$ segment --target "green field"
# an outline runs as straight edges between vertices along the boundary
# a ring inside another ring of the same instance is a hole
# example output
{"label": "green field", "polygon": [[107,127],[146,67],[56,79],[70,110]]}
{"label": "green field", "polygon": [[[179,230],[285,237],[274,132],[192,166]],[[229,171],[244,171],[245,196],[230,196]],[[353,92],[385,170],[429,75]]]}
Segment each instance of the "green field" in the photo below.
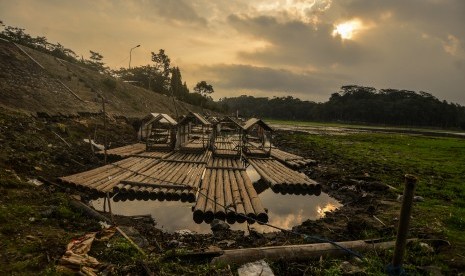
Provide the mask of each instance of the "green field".
{"label": "green field", "polygon": [[[465,140],[458,138],[432,137],[416,135],[376,133],[351,133],[344,135],[338,135],[293,133],[295,134],[285,134],[285,138],[303,152],[311,152],[314,158],[342,169],[349,173],[357,174],[366,173],[384,183],[397,188],[396,194],[401,194],[403,187],[403,176],[408,173],[417,176],[419,180],[415,194],[423,197],[424,201],[415,203],[411,224],[411,228],[421,230],[417,232],[432,234],[432,236],[444,238],[450,241],[454,250],[441,258],[454,258],[453,253],[465,260],[461,252],[465,252]],[[398,209],[384,215],[388,219],[398,213]]]}

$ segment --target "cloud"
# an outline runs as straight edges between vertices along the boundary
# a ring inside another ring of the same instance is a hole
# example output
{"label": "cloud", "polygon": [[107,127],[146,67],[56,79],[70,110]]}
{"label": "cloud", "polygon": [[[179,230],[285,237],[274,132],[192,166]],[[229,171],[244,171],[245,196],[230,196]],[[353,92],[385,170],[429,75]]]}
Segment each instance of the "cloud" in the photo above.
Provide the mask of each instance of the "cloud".
{"label": "cloud", "polygon": [[162,18],[170,22],[175,24],[186,25],[192,24],[198,26],[207,26],[207,20],[199,15],[192,5],[192,1],[180,0],[156,0],[147,2],[148,5],[150,6],[154,13],[149,17],[153,18],[155,17]]}
{"label": "cloud", "polygon": [[220,94],[223,90],[223,94],[219,97],[230,96],[225,93],[236,90],[247,91],[259,91],[265,95],[279,95],[283,96],[290,95],[297,95],[304,99],[321,99],[326,98],[326,91],[330,90],[336,91],[340,85],[340,83],[344,83],[344,76],[335,74],[333,75],[313,72],[297,73],[287,70],[236,64],[216,64],[218,65],[198,66],[198,72],[202,72],[202,75],[206,77],[206,81],[212,84]]}
{"label": "cloud", "polygon": [[252,17],[240,17],[233,15],[228,17],[229,23],[240,33],[251,36],[252,38],[269,42],[271,46],[264,49],[253,51],[242,51],[238,53],[239,57],[245,60],[277,65],[291,65],[306,66],[310,65],[324,67],[328,67],[336,63],[349,65],[353,65],[364,62],[370,58],[370,52],[365,49],[362,45],[354,41],[342,41],[337,37],[331,35],[334,26],[327,24],[320,24],[316,30],[312,25],[298,21],[280,22],[275,18],[266,16]]}

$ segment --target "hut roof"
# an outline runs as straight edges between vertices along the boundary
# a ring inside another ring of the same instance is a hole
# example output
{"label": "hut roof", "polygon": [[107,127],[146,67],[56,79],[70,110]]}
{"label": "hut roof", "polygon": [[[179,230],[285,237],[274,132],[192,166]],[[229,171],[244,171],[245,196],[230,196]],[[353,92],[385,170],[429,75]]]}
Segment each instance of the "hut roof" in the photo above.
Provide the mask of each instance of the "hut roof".
{"label": "hut roof", "polygon": [[242,127],[246,130],[247,130],[251,129],[254,125],[258,124],[259,125],[264,129],[268,131],[272,131],[272,129],[270,126],[260,119],[256,118],[250,118],[250,119],[246,121],[244,125]]}
{"label": "hut roof", "polygon": [[179,124],[181,125],[194,119],[196,119],[203,125],[204,125],[208,126],[212,124],[204,117],[198,113],[190,112],[189,113],[189,114],[180,121]]}
{"label": "hut roof", "polygon": [[177,122],[172,117],[167,114],[163,113],[150,113],[149,115],[144,118],[145,124],[149,124],[154,122],[157,121],[164,124],[168,124],[173,126],[177,125]]}
{"label": "hut roof", "polygon": [[237,126],[237,127],[242,128],[243,128],[243,127],[240,122],[235,119],[234,118],[229,116],[226,116],[222,118],[218,121],[218,123],[225,122],[231,122]]}

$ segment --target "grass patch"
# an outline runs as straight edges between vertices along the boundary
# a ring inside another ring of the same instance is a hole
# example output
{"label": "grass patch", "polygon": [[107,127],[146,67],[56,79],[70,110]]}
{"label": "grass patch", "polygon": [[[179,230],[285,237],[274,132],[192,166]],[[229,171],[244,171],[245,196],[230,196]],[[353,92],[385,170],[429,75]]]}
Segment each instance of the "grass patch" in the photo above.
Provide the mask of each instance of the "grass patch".
{"label": "grass patch", "polygon": [[[465,148],[464,139],[413,135],[378,133],[361,133],[341,135],[315,135],[299,134],[286,134],[282,136],[301,152],[305,152],[322,163],[338,168],[339,172],[347,176],[368,174],[376,179],[399,189],[398,194],[402,193],[405,173],[412,174],[417,176],[419,180],[415,194],[423,197],[424,201],[415,203],[412,216],[411,227],[411,235],[417,235],[429,237],[444,238],[450,241],[454,248],[463,248],[465,244],[465,209]],[[387,219],[398,216],[398,210],[390,210]],[[422,265],[428,265],[428,261],[420,261],[418,257],[416,262]],[[368,238],[371,233],[365,233]]]}

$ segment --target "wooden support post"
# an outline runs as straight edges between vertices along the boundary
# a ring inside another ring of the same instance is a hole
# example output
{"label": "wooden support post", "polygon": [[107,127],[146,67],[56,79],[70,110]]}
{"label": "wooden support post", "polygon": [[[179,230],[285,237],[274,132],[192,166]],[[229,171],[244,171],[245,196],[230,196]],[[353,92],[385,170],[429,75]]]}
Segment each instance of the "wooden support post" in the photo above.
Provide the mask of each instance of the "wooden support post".
{"label": "wooden support post", "polygon": [[114,225],[114,220],[111,207],[110,198],[108,191],[106,194],[106,198],[108,202],[109,211],[111,220]]}
{"label": "wooden support post", "polygon": [[402,263],[406,245],[408,229],[410,220],[412,206],[415,188],[416,187],[417,179],[415,176],[406,174],[405,177],[405,184],[399,222],[397,236],[393,258],[392,262],[387,268],[387,274],[392,275],[404,275],[405,273],[402,267]]}
{"label": "wooden support post", "polygon": [[102,96],[101,95],[102,99],[103,117],[104,121],[104,164],[107,164],[107,124],[106,117],[105,102],[105,98]]}

